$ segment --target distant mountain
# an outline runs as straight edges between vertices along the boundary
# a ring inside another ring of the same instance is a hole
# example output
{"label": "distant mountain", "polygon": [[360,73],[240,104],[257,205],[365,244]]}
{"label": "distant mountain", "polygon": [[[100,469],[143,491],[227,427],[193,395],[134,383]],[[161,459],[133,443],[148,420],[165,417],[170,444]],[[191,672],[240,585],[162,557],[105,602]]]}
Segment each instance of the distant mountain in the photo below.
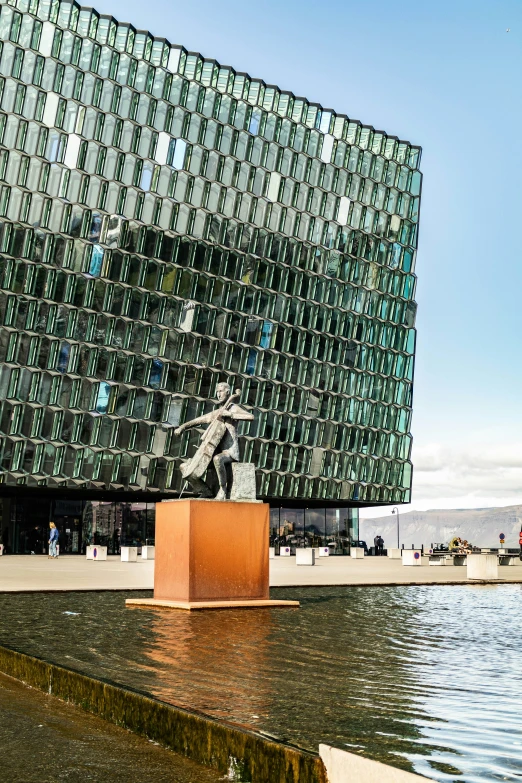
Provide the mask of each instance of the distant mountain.
{"label": "distant mountain", "polygon": [[[498,508],[466,509],[437,509],[400,513],[400,543],[409,549],[413,543],[414,547],[428,546],[432,543],[448,543],[452,537],[458,536],[482,547],[495,547],[499,545],[499,534],[504,533],[506,537],[506,546],[517,547],[522,521],[522,504]],[[386,516],[360,520],[360,538],[373,546],[373,539],[378,534],[382,535],[386,546],[397,546],[397,518],[390,513]]]}

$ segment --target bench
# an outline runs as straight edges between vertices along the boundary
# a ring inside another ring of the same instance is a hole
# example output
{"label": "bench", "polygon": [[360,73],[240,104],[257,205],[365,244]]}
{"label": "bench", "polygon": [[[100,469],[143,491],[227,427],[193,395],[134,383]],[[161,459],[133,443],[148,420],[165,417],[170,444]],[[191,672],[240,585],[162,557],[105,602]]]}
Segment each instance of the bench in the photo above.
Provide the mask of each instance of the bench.
{"label": "bench", "polygon": [[439,553],[433,553],[429,555],[429,566],[433,565],[442,566],[447,565],[462,566],[466,564],[466,555],[462,554],[453,554],[449,552],[441,552]]}
{"label": "bench", "polygon": [[444,566],[447,564],[446,557],[446,553],[434,554],[433,553],[428,556],[429,560],[428,565],[431,566]]}
{"label": "bench", "polygon": [[518,554],[513,554],[506,553],[498,555],[498,562],[499,566],[513,566],[518,564],[522,564]]}

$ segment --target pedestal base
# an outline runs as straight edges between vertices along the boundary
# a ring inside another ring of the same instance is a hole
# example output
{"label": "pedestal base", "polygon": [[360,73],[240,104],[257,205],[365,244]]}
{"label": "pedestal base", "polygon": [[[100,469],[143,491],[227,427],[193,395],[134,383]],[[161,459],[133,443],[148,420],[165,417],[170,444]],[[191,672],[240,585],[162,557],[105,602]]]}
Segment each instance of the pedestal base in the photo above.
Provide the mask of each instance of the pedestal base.
{"label": "pedestal base", "polygon": [[269,505],[261,502],[217,501],[187,499],[156,503],[154,599],[130,599],[127,604],[187,609],[249,607],[299,605],[295,602],[271,601],[269,595]]}
{"label": "pedestal base", "polygon": [[160,600],[152,598],[153,599],[126,599],[126,605],[131,606],[147,608],[172,609],[178,609],[191,611],[195,610],[208,609],[247,608],[295,607],[299,607],[299,601],[283,600],[269,600],[221,601],[201,601],[191,602]]}

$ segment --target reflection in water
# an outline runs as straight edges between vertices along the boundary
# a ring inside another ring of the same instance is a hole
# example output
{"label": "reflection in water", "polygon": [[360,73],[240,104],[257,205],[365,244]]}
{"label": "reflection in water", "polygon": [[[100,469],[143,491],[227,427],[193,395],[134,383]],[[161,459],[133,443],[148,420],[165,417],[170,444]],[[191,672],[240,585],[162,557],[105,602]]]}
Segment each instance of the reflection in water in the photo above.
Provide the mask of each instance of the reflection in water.
{"label": "reflection in water", "polygon": [[[461,780],[470,783],[520,780],[522,773],[522,733],[518,724],[522,685],[522,633],[517,620],[521,595],[520,586],[440,586],[425,587],[307,588],[298,593],[303,605],[299,610],[283,609],[189,613],[124,608],[125,593],[0,595],[0,642],[91,674],[126,684],[172,703],[271,734],[314,750],[322,740],[415,771],[441,781]],[[294,590],[276,590],[274,597],[295,598]]]}
{"label": "reflection in water", "polygon": [[162,610],[152,612],[151,633],[147,653],[157,673],[153,686],[153,693],[161,699],[251,728],[260,718],[268,716],[271,684],[265,675],[269,655],[268,640],[273,627],[274,612],[265,609],[256,611],[169,612]]}

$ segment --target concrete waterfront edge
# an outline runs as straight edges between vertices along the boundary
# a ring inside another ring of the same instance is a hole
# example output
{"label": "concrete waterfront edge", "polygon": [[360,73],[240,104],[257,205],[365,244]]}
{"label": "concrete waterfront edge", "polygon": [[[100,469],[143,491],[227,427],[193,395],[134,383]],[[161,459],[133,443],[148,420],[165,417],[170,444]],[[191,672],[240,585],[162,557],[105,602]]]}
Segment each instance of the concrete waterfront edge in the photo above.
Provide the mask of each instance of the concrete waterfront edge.
{"label": "concrete waterfront edge", "polygon": [[75,705],[108,721],[155,741],[176,753],[226,774],[233,768],[234,780],[255,783],[416,783],[430,779],[324,744],[319,744],[319,755],[269,739],[259,734],[235,727],[212,718],[155,699],[140,692],[57,665],[0,645],[0,668],[1,672],[43,692]]}
{"label": "concrete waterfront edge", "polygon": [[328,783],[421,783],[425,781],[429,783],[431,779],[392,766],[337,748],[323,744],[319,744],[319,753],[326,770]]}
{"label": "concrete waterfront edge", "polygon": [[63,667],[0,645],[0,671],[37,689],[78,706],[108,721],[151,739],[179,754],[226,774],[233,768],[236,781],[250,781],[254,783],[328,783],[324,766],[319,755],[269,739],[259,734],[235,727],[206,716],[163,702],[131,689]]}

